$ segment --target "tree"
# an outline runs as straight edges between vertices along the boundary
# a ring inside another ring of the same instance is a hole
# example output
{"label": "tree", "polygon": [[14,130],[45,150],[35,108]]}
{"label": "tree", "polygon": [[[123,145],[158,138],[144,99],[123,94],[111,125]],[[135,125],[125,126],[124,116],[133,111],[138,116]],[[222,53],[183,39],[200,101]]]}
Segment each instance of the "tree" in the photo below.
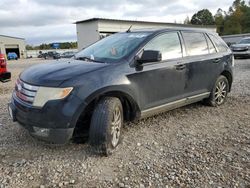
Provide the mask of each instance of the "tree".
{"label": "tree", "polygon": [[214,17],[217,28],[217,32],[221,35],[232,34],[249,33],[250,31],[250,1],[248,4],[243,0],[235,0],[232,5],[231,7],[230,5],[228,12],[223,11],[219,8],[218,10]]}
{"label": "tree", "polygon": [[213,16],[211,12],[207,9],[202,9],[204,10],[201,10],[194,14],[191,19],[191,24],[196,25],[213,25],[215,24]]}
{"label": "tree", "polygon": [[26,50],[33,50],[33,46],[29,45],[26,45]]}
{"label": "tree", "polygon": [[[26,50],[43,50],[52,49],[53,43],[48,43],[50,44],[42,44],[38,46],[26,45]],[[61,42],[63,43],[58,43],[60,44],[60,48],[58,49],[76,49],[77,47],[77,42]]]}
{"label": "tree", "polygon": [[191,23],[189,17],[190,16],[187,16],[184,21],[184,24],[190,24]]}
{"label": "tree", "polygon": [[217,11],[217,12],[214,17],[215,22],[217,30],[217,34],[218,33],[221,35],[224,31],[224,18],[226,14],[223,10],[219,8]]}

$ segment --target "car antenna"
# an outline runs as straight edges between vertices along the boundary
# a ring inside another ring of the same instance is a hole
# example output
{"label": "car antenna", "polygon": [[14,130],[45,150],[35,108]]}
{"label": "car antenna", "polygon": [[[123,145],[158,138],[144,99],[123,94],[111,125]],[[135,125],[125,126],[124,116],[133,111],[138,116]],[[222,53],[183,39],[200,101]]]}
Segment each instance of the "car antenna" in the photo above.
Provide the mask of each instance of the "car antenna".
{"label": "car antenna", "polygon": [[126,32],[129,33],[131,32],[131,29],[133,25],[132,24]]}

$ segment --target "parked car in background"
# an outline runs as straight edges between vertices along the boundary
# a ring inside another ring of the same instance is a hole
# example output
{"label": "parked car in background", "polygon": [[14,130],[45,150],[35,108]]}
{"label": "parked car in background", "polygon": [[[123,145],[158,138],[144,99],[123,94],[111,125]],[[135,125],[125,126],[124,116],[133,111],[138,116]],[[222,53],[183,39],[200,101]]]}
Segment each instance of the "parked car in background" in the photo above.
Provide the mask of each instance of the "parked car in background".
{"label": "parked car in background", "polygon": [[233,53],[234,57],[250,57],[250,37],[246,38],[243,38],[242,41],[241,39],[239,43],[231,45],[230,47]]}
{"label": "parked car in background", "polygon": [[75,52],[71,51],[67,51],[69,52],[65,52],[60,55],[61,58],[72,58],[75,54]]}
{"label": "parked car in background", "polygon": [[5,56],[4,54],[0,54],[0,80],[1,82],[5,82],[11,79],[11,73],[7,71],[7,65],[6,61]]}
{"label": "parked car in background", "polygon": [[52,51],[44,53],[38,55],[38,58],[51,59],[59,59],[60,57],[60,53],[59,53],[55,51]]}
{"label": "parked car in background", "polygon": [[44,53],[43,53],[40,51],[37,57],[40,58],[44,58]]}
{"label": "parked car in background", "polygon": [[225,103],[232,84],[234,60],[231,50],[217,34],[194,29],[161,29],[159,30],[147,30],[129,31],[112,35],[93,44],[76,54],[74,58],[57,63],[55,62],[33,66],[21,73],[16,83],[9,108],[10,115],[14,121],[18,121],[24,127],[35,137],[52,143],[61,144],[65,143],[71,139],[86,134],[90,144],[95,148],[97,152],[106,155],[110,155],[121,141],[124,121],[131,121],[139,118],[143,118],[169,110],[203,100],[206,103],[212,106],[219,106]]}
{"label": "parked car in background", "polygon": [[17,54],[14,52],[9,52],[7,55],[7,59],[10,60],[17,60],[18,58]]}

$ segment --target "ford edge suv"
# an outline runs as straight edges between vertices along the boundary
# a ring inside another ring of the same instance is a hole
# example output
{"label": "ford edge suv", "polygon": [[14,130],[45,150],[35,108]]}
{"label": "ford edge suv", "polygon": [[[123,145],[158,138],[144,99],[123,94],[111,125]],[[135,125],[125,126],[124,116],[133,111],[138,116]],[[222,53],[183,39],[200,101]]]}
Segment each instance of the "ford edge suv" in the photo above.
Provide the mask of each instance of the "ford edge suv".
{"label": "ford edge suv", "polygon": [[53,143],[60,144],[66,143],[71,139],[84,137],[88,139],[90,144],[101,154],[110,155],[120,143],[123,132],[123,122],[147,117],[159,113],[196,102],[203,101],[212,106],[222,105],[226,100],[231,88],[233,77],[234,58],[229,48],[217,34],[191,29],[161,29],[157,30],[144,30],[130,31],[114,34],[93,44],[76,54],[72,59],[33,66],[22,72],[16,83],[9,107],[10,116],[29,131],[31,135],[39,139]]}

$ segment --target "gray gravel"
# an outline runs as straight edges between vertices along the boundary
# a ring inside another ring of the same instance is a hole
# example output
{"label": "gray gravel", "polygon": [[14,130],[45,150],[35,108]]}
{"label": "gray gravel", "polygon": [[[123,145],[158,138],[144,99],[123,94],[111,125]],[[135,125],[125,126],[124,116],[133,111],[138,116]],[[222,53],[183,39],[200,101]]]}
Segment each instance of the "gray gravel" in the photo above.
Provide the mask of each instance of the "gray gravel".
{"label": "gray gravel", "polygon": [[7,110],[6,105],[9,100],[16,78],[22,69],[33,64],[38,64],[38,60],[25,60],[25,62],[10,62],[9,67],[13,75],[13,81],[4,84],[0,83],[0,187],[38,187],[42,188],[49,187],[136,187],[140,188],[149,187],[250,187],[250,64],[250,60],[237,60],[236,63],[234,84],[226,104],[216,108],[205,106],[199,103],[191,105],[152,117],[145,120],[127,124],[125,128],[123,142],[111,157],[100,157],[92,153],[90,147],[86,144],[77,144],[71,143],[64,146],[51,146],[45,145],[30,137],[28,133],[10,120]]}

